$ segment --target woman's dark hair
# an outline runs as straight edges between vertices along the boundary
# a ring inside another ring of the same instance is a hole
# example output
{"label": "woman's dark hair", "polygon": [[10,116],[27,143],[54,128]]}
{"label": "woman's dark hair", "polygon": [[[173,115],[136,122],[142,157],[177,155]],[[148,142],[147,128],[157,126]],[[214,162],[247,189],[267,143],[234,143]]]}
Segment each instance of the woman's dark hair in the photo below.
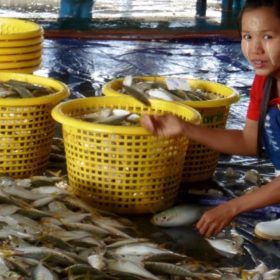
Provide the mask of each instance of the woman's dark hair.
{"label": "woman's dark hair", "polygon": [[239,15],[238,23],[238,27],[240,34],[241,32],[241,25],[242,17],[245,11],[259,8],[266,7],[271,7],[274,9],[275,13],[279,18],[280,20],[280,0],[247,0],[244,5]]}

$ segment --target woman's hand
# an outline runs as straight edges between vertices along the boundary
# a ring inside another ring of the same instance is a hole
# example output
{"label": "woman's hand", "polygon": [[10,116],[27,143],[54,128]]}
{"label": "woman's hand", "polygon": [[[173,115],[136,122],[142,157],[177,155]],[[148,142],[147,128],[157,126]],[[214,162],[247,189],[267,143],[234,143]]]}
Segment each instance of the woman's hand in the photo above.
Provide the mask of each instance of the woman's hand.
{"label": "woman's hand", "polygon": [[199,232],[203,235],[208,238],[217,234],[228,225],[231,223],[232,219],[236,216],[230,203],[228,202],[227,202],[209,210],[205,212],[197,223],[196,226]]}
{"label": "woman's hand", "polygon": [[167,114],[163,116],[153,115],[144,115],[141,120],[141,123],[144,128],[156,135],[161,136],[168,137],[172,137],[182,135],[184,134],[184,130],[187,123],[178,117],[171,114]]}

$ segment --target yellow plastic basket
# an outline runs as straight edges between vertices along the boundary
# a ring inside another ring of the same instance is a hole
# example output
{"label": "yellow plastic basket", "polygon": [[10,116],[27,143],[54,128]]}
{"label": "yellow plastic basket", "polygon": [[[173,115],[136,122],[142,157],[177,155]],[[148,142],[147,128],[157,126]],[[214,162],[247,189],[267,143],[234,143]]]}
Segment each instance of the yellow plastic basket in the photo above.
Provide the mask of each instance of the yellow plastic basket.
{"label": "yellow plastic basket", "polygon": [[40,68],[41,64],[37,64],[39,65],[36,65],[32,67],[17,68],[5,69],[1,70],[0,68],[0,73],[4,73],[9,72],[16,73],[31,74]]}
{"label": "yellow plastic basket", "polygon": [[[221,98],[216,100],[202,101],[185,101],[183,103],[196,109],[201,115],[202,119],[202,125],[215,128],[225,128],[228,117],[230,106],[233,103],[239,101],[239,95],[237,91],[227,86],[218,83],[202,80],[187,79],[188,83],[192,89],[201,89],[205,91],[213,92]],[[206,146],[194,141],[190,141],[188,149],[186,154],[183,173],[182,181],[187,182],[196,182],[206,180],[212,177],[217,165],[219,156],[218,152]],[[121,95],[120,90],[122,86],[123,79],[116,79],[105,84],[102,89],[102,93],[107,96],[114,96]],[[165,77],[159,77],[153,76],[151,77],[136,77],[148,81],[153,81],[165,83]]]}
{"label": "yellow plastic basket", "polygon": [[7,81],[11,79],[53,88],[56,92],[46,96],[34,98],[12,99],[0,99],[0,132],[1,136],[0,149],[0,175],[5,175],[17,178],[22,178],[41,173],[45,168],[48,161],[55,124],[51,116],[51,110],[61,100],[69,95],[69,91],[65,84],[58,81],[48,78],[25,74],[7,73],[0,73],[0,82]]}
{"label": "yellow plastic basket", "polygon": [[0,47],[0,55],[7,55],[20,54],[24,54],[22,55],[29,53],[35,52],[37,51],[41,51],[43,48],[42,43],[36,45],[21,47],[5,47],[7,48]]}
{"label": "yellow plastic basket", "polygon": [[30,38],[32,38],[43,35],[43,28],[39,25],[33,22],[25,20],[10,18],[0,18],[0,40],[20,40]]}
{"label": "yellow plastic basket", "polygon": [[37,45],[43,43],[44,38],[41,36],[37,37],[31,38],[30,39],[20,40],[2,41],[0,39],[0,48],[4,48],[13,47],[11,48],[20,47],[24,47]]}
{"label": "yellow plastic basket", "polygon": [[13,62],[0,62],[0,70],[11,69],[23,68],[32,67],[36,66],[41,64],[42,60],[40,56],[39,58],[28,60]]}
{"label": "yellow plastic basket", "polygon": [[40,49],[39,51],[27,53],[25,54],[19,54],[5,55],[1,55],[0,53],[0,63],[5,62],[16,62],[30,60],[38,59],[42,56],[42,52]]}
{"label": "yellow plastic basket", "polygon": [[200,116],[197,111],[183,104],[175,104],[171,107],[169,102],[153,99],[151,107],[147,107],[127,96],[115,97],[107,97],[103,96],[73,100],[62,103],[53,108],[52,115],[55,120],[62,124],[69,182],[72,191],[80,197],[91,203],[96,207],[118,213],[146,213],[158,211],[171,206],[175,200],[181,179],[185,154],[188,143],[187,137],[167,138],[154,136],[141,127],[116,126],[92,123],[79,120],[78,116],[103,108],[123,109],[140,115],[156,113],[161,114],[169,112],[195,123],[200,123]]}

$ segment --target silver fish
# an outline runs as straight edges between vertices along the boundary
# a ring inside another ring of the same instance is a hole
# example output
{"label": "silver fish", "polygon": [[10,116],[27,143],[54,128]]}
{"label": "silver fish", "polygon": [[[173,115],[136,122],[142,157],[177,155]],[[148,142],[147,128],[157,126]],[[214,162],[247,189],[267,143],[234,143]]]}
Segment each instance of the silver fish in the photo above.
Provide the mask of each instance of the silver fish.
{"label": "silver fish", "polygon": [[195,273],[193,273],[186,268],[173,264],[161,262],[145,262],[144,267],[153,272],[162,273],[173,275],[181,276],[186,277],[195,277]]}
{"label": "silver fish", "polygon": [[176,206],[168,209],[156,214],[152,217],[151,221],[154,225],[166,227],[172,227],[177,226],[190,225],[196,221],[200,218],[203,212],[203,208],[195,205],[178,205]]}
{"label": "silver fish", "polygon": [[57,280],[58,278],[56,274],[55,274],[50,270],[40,263],[33,269],[32,274],[32,279],[37,280]]}
{"label": "silver fish", "polygon": [[257,186],[259,186],[261,183],[261,177],[258,171],[254,169],[249,169],[251,170],[246,171],[244,175],[244,180],[253,184]]}
{"label": "silver fish", "polygon": [[242,245],[244,241],[242,237],[233,229],[232,228],[229,232],[226,230],[222,232],[217,236],[210,239],[206,239],[211,246],[218,252],[223,255],[227,257],[233,257],[234,255],[241,254],[242,252]]}
{"label": "silver fish", "polygon": [[154,275],[147,270],[142,267],[141,265],[127,260],[117,259],[110,259],[106,261],[109,270],[121,272],[125,273],[129,273],[133,275],[137,275],[144,278],[144,279],[155,280],[159,280],[159,278]]}
{"label": "silver fish", "polygon": [[123,85],[124,90],[125,88],[125,93],[133,97],[139,101],[146,106],[151,106],[151,104],[148,98],[145,94],[145,93],[140,90],[135,86],[133,85],[129,86]]}
{"label": "silver fish", "polygon": [[156,89],[151,89],[147,91],[147,94],[151,97],[152,97],[168,101],[183,101],[185,100],[177,96],[162,88],[154,88]]}
{"label": "silver fish", "polygon": [[159,246],[153,243],[136,243],[134,244],[129,244],[121,246],[112,250],[113,253],[119,255],[143,255],[148,256],[152,254],[156,254],[165,253],[167,249],[163,249],[159,248]]}

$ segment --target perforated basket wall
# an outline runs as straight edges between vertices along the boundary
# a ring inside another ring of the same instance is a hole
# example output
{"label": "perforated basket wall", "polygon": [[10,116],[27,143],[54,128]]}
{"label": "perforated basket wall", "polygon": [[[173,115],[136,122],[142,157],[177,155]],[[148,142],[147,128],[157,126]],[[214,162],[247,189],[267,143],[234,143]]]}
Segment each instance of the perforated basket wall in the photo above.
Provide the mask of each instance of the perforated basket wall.
{"label": "perforated basket wall", "polygon": [[[228,117],[230,106],[233,103],[239,101],[239,94],[234,89],[221,84],[202,80],[197,80],[187,79],[188,83],[192,89],[202,89],[202,90],[214,93],[220,97],[219,99],[204,101],[185,101],[183,103],[194,108],[201,114],[202,120],[202,125],[209,127],[221,128],[225,128]],[[185,162],[184,164],[182,181],[189,182],[194,182],[206,180],[212,177],[218,162],[219,154],[218,152],[205,146],[195,141],[190,141],[188,149],[186,153]],[[123,79],[117,79],[105,84],[102,89],[103,94],[107,96],[118,96],[122,95],[120,91]],[[137,77],[147,81],[165,82],[165,77],[156,77]],[[171,103],[175,105],[175,102]]]}
{"label": "perforated basket wall", "polygon": [[69,93],[67,88],[64,84],[54,80],[37,76],[25,74],[5,73],[0,73],[0,82],[6,81],[11,79],[21,81],[52,88],[56,90],[56,93],[44,97],[15,99],[4,98],[0,99],[0,133],[1,137],[0,146],[0,175],[5,175],[17,178],[22,178],[41,173],[45,169],[49,156],[55,123],[51,116],[51,110],[59,101],[66,97]]}
{"label": "perforated basket wall", "polygon": [[55,119],[62,124],[64,141],[65,145],[68,176],[71,189],[75,194],[90,202],[96,207],[120,213],[147,213],[164,209],[172,205],[176,197],[179,185],[181,181],[184,159],[188,141],[187,137],[170,138],[154,137],[140,126],[131,127],[104,125],[77,120],[77,116],[104,108],[117,108],[140,114],[159,113],[170,112],[197,124],[200,120],[200,114],[193,109],[182,104],[176,104],[170,108],[168,102],[157,100],[152,101],[152,107],[147,107],[132,98],[124,96],[122,97],[97,97],[73,100],[62,103],[55,107],[52,114]]}

